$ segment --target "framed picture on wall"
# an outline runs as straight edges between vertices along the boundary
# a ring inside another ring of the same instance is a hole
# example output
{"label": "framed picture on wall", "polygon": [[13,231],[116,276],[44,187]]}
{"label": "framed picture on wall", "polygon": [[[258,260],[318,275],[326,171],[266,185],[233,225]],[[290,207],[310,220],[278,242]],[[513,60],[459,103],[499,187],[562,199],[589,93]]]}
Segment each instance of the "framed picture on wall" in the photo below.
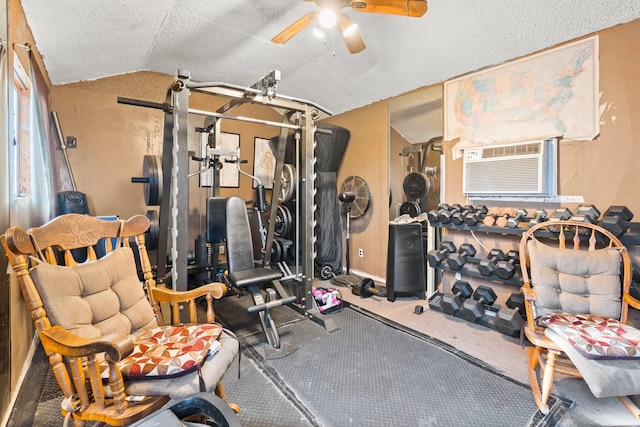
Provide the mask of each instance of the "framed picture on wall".
{"label": "framed picture on wall", "polygon": [[[237,163],[228,163],[224,160],[232,160],[236,157],[228,156],[220,156],[220,161],[222,164],[220,171],[220,187],[239,188],[239,175]],[[220,140],[215,144],[217,149],[233,151],[239,153],[240,134],[220,132]],[[211,187],[213,184],[213,167],[206,172],[200,174],[200,187]],[[202,142],[201,153],[208,152],[208,156],[212,156],[211,152],[206,142]]]}
{"label": "framed picture on wall", "polygon": [[[276,159],[269,145],[269,139],[256,137],[254,140],[254,161],[253,174],[261,183],[267,189],[272,189],[274,179]],[[253,186],[254,188],[258,185],[254,179]]]}

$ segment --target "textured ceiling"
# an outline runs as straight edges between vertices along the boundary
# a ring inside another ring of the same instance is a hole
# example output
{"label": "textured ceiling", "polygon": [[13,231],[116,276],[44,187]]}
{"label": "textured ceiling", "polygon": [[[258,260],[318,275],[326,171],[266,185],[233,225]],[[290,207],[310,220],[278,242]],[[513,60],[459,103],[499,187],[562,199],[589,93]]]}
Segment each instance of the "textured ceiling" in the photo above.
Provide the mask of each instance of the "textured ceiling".
{"label": "textured ceiling", "polygon": [[357,54],[350,56],[337,32],[332,32],[324,42],[316,38],[309,27],[284,45],[271,44],[270,39],[306,13],[315,10],[316,3],[294,0],[22,0],[23,7],[52,82],[60,84],[144,70],[175,74],[179,68],[189,70],[193,80],[228,83],[249,86],[271,70],[280,70],[282,79],[278,87],[278,93],[313,101],[334,113],[340,113],[491,65],[497,64],[586,34],[640,17],[640,1],[636,0],[457,0],[430,0],[429,9],[423,18],[412,18],[345,11],[356,23],[368,48]]}

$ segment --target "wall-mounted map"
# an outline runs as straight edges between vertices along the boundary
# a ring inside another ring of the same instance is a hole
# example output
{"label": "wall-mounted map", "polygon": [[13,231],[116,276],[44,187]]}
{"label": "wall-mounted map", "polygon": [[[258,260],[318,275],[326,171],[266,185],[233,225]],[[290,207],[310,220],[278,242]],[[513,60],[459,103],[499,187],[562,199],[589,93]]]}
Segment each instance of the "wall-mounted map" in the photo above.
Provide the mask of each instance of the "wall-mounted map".
{"label": "wall-mounted map", "polygon": [[599,135],[599,68],[598,37],[594,36],[552,49],[515,61],[445,82],[444,88],[445,100],[445,140],[460,139],[461,145],[482,144],[529,140],[555,136],[573,140],[590,140]]}

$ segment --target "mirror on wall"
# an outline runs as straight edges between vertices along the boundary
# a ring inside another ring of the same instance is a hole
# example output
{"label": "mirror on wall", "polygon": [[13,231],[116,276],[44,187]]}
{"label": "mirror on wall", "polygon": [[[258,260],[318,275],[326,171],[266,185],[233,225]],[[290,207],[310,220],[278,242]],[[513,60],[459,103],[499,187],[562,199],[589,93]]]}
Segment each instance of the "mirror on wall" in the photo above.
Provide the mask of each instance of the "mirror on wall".
{"label": "mirror on wall", "polygon": [[389,145],[389,217],[390,221],[405,213],[415,216],[436,208],[440,201],[440,156],[442,152],[443,112],[442,106],[443,92],[443,84],[437,84],[398,96],[389,102],[389,120],[390,124]]}

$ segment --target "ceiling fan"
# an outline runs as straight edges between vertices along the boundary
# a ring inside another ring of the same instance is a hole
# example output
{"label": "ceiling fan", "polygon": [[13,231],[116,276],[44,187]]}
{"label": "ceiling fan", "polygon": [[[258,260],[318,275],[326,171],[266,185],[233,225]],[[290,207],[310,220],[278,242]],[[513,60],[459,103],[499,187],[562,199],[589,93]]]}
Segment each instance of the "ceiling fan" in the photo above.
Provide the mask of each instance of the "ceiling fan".
{"label": "ceiling fan", "polygon": [[337,28],[341,34],[347,48],[352,55],[365,49],[365,45],[357,29],[357,25],[341,10],[346,7],[351,7],[352,11],[386,14],[413,17],[421,17],[426,13],[428,5],[426,0],[367,0],[363,1],[345,0],[303,0],[307,1],[314,1],[320,10],[308,13],[278,34],[271,41],[277,44],[284,44],[312,23],[319,22],[325,28]]}

